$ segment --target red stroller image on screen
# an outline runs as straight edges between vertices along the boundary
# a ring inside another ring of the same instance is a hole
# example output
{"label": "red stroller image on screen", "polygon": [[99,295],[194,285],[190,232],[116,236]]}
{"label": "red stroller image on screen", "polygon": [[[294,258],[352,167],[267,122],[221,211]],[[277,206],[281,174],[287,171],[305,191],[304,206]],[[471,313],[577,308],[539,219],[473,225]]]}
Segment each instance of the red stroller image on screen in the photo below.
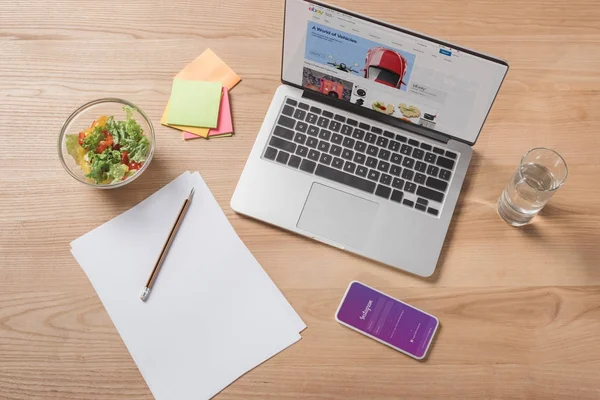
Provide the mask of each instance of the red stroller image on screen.
{"label": "red stroller image on screen", "polygon": [[364,72],[364,77],[379,83],[392,87],[398,88],[406,84],[403,79],[407,69],[407,62],[405,58],[397,52],[381,47],[372,48],[367,51]]}

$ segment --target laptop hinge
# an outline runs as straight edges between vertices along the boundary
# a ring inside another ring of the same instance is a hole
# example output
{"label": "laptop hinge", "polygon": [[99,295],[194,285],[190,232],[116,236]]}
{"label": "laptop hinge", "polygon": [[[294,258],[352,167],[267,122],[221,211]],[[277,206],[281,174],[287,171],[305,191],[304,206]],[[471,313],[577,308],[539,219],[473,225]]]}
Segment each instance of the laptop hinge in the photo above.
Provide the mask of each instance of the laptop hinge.
{"label": "laptop hinge", "polygon": [[312,100],[368,118],[373,119],[384,124],[405,130],[415,134],[424,136],[428,138],[445,144],[450,140],[450,136],[428,128],[401,120],[397,118],[379,113],[361,106],[330,97],[314,91],[303,90],[302,97],[307,99]]}

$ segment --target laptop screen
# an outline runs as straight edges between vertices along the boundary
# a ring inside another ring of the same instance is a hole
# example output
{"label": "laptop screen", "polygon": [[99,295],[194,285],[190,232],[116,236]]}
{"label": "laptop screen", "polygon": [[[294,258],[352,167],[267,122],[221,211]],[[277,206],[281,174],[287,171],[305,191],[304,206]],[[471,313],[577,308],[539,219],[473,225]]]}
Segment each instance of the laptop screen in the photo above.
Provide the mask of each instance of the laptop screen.
{"label": "laptop screen", "polygon": [[289,83],[405,121],[438,131],[469,143],[475,142],[508,69],[506,62],[473,51],[459,48],[428,37],[315,3],[299,0],[286,0],[282,80]]}

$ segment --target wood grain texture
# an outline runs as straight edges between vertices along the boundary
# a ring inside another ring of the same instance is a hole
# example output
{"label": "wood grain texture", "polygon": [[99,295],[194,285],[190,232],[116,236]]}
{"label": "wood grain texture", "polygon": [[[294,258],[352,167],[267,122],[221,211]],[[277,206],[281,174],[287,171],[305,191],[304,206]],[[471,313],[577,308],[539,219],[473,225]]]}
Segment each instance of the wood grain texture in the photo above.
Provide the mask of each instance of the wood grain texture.
{"label": "wood grain texture", "polygon": [[[151,399],[151,394],[86,277],[68,251],[70,241],[134,205],[186,170],[199,170],[245,243],[309,326],[297,344],[244,376],[216,397],[220,399],[559,399],[600,400],[600,151],[600,8],[595,0],[557,1],[425,0],[417,2],[334,0],[335,4],[507,59],[512,67],[480,138],[435,276],[420,279],[236,215],[228,203],[279,80],[283,2],[272,0],[193,1],[189,0],[91,1],[41,1],[0,3],[0,213],[0,400],[58,399],[65,400]],[[88,100],[108,96],[123,97],[141,106],[155,123],[158,150],[149,170],[125,189],[96,192],[80,185],[63,172],[56,153],[56,137],[69,112]],[[243,80],[231,95],[236,136],[229,139],[183,142],[178,134],[158,124],[175,73],[209,46],[240,74]],[[437,315],[443,326],[426,362],[418,363],[336,324],[332,316],[347,284],[355,278]],[[569,179],[533,225],[513,230],[496,217],[495,202],[522,154],[536,145],[558,150],[569,163]]]}

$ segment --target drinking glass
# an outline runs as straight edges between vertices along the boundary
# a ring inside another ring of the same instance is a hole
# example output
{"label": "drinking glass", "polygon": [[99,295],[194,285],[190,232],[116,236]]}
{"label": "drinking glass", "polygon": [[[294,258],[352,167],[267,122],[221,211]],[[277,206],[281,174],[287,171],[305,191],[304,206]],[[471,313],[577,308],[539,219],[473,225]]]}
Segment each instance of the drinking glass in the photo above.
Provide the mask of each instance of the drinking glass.
{"label": "drinking glass", "polygon": [[522,226],[530,223],[537,214],[546,204],[552,196],[565,181],[568,173],[568,168],[563,158],[555,151],[545,148],[534,148],[527,152],[522,158],[514,175],[499,198],[497,205],[498,214],[504,221],[513,226]]}

